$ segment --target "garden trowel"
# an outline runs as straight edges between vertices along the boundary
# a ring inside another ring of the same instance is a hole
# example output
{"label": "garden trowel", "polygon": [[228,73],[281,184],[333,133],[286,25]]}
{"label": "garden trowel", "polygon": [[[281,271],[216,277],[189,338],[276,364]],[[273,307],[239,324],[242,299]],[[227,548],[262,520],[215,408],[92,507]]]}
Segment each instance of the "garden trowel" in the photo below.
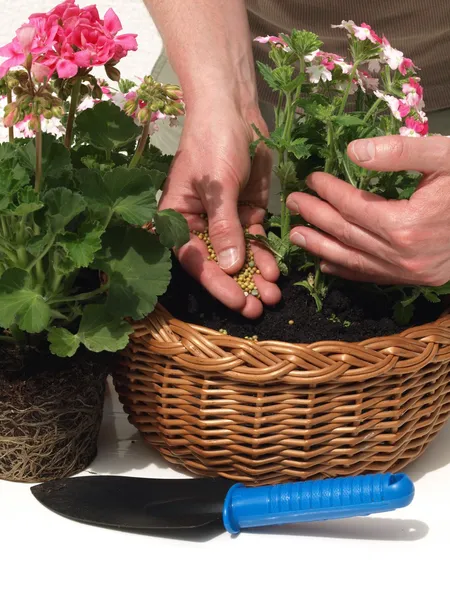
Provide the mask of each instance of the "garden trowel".
{"label": "garden trowel", "polygon": [[31,490],[36,499],[49,509],[62,516],[87,524],[130,531],[182,530],[201,527],[214,523],[222,524],[229,533],[236,534],[242,529],[265,526],[348,518],[396,510],[410,504],[414,496],[413,482],[404,474],[378,474],[256,487],[248,487],[223,479],[206,478],[202,479],[150,479],[119,476],[84,476],[53,481],[33,486]]}

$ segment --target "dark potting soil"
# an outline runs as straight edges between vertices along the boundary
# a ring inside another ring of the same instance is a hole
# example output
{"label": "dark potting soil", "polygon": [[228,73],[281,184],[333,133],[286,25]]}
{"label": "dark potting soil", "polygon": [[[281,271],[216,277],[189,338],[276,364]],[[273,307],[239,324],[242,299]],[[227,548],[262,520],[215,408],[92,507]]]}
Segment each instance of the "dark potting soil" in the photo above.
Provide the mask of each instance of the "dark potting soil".
{"label": "dark potting soil", "polygon": [[[227,308],[214,298],[182,269],[178,262],[174,259],[170,287],[159,301],[172,315],[186,322],[205,326],[215,330],[225,329],[230,336],[242,337],[258,335],[258,340],[274,340],[297,343],[311,343],[324,340],[335,340],[355,342],[374,337],[392,335],[400,332],[406,328],[397,324],[393,318],[393,307],[384,294],[374,294],[374,287],[369,288],[348,282],[340,282],[334,285],[326,298],[321,312],[317,312],[315,301],[305,289],[292,284],[300,279],[298,275],[294,277],[280,277],[278,284],[282,292],[282,301],[274,307],[265,307],[263,315],[256,320],[250,320]],[[420,299],[416,304],[415,314],[408,327],[433,321],[438,318],[444,309],[443,303],[436,304]]]}

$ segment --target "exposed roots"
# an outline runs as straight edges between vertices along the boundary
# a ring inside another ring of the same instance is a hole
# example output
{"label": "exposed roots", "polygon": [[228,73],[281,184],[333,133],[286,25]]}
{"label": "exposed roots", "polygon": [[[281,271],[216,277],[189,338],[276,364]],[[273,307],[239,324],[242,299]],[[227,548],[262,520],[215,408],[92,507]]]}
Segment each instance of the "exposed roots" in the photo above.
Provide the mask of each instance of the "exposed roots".
{"label": "exposed roots", "polygon": [[51,356],[46,356],[46,367],[42,363],[42,357],[34,357],[32,369],[28,360],[23,363],[20,371],[3,371],[0,375],[0,478],[25,482],[38,482],[70,476],[85,469],[96,456],[98,435],[102,417],[107,367],[104,360],[95,362],[90,357],[67,359],[63,362],[55,362]]}

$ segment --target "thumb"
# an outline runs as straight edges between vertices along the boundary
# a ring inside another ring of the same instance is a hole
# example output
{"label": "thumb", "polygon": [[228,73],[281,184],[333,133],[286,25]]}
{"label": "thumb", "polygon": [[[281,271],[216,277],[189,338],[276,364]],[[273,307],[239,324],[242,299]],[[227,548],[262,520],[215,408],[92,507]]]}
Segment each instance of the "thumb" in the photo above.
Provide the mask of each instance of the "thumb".
{"label": "thumb", "polygon": [[348,156],[355,163],[367,169],[382,172],[410,170],[426,174],[441,172],[450,172],[450,139],[442,136],[435,136],[420,138],[397,136],[388,136],[383,137],[355,140],[348,147]]}
{"label": "thumb", "polygon": [[209,183],[204,191],[205,195],[204,202],[207,211],[209,235],[212,245],[217,257],[219,266],[226,272],[232,274],[238,272],[244,263],[246,248],[243,230],[239,219],[238,210],[239,185],[233,181],[228,180],[225,185],[214,182]]}

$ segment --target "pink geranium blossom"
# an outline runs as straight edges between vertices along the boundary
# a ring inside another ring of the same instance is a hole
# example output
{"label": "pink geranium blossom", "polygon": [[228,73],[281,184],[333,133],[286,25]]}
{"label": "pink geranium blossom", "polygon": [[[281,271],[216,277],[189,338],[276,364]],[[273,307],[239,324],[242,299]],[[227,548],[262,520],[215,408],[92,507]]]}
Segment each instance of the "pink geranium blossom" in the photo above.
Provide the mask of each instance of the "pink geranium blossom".
{"label": "pink geranium blossom", "polygon": [[[115,63],[132,51],[137,49],[136,34],[117,35],[122,28],[120,20],[112,9],[108,10],[102,20],[95,6],[81,8],[75,4],[75,0],[67,0],[47,13],[33,14],[27,23],[16,32],[16,36],[11,43],[0,49],[0,54],[8,59],[0,66],[0,77],[4,76],[12,67],[23,65],[30,54],[33,64],[45,65],[48,69],[48,77],[56,70],[60,78],[71,78],[76,76],[80,68],[88,68],[105,65],[111,61]],[[42,77],[43,70],[36,69],[36,73]]]}

